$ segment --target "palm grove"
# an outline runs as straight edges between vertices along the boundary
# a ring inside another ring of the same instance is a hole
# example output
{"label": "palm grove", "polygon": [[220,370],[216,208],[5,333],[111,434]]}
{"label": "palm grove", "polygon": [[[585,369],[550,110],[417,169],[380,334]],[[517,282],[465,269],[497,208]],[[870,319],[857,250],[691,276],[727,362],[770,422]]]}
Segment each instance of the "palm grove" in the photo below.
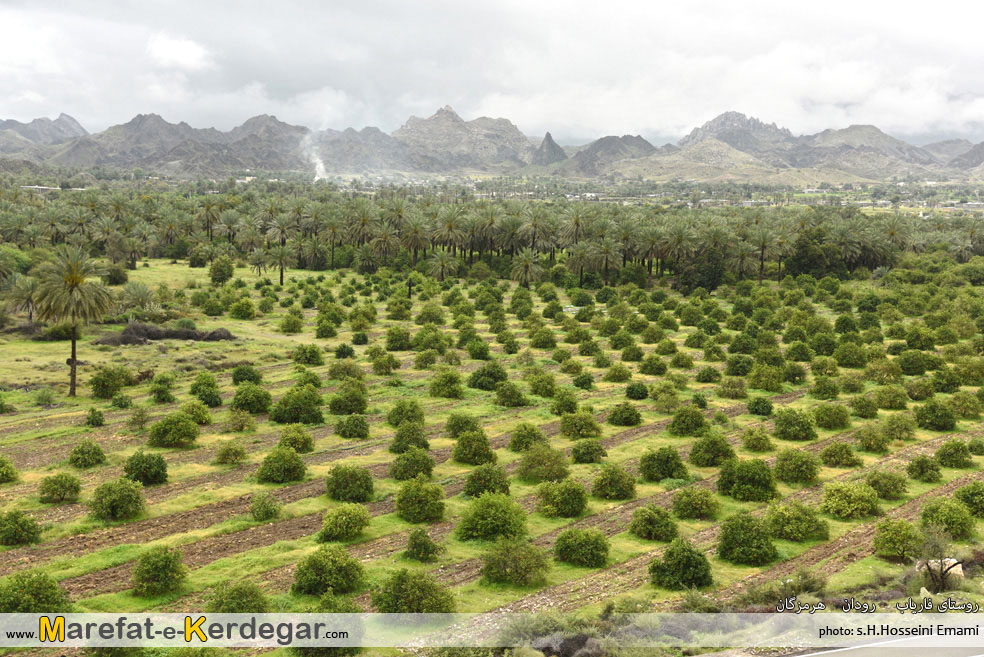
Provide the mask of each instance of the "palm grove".
{"label": "palm grove", "polygon": [[441,202],[434,198],[408,199],[395,192],[374,198],[311,189],[288,196],[248,188],[243,194],[190,194],[125,191],[69,194],[52,201],[14,189],[0,190],[0,279],[11,310],[25,312],[32,324],[35,318],[65,323],[72,341],[70,395],[75,393],[76,340],[80,326],[97,320],[115,307],[145,309],[154,302],[154,294],[140,283],[130,283],[114,298],[98,280],[120,283],[143,256],[188,259],[189,265],[231,273],[234,260],[260,275],[269,272],[283,282],[284,272],[292,268],[319,270],[351,267],[364,274],[381,268],[413,269],[441,280],[466,273],[473,278],[509,277],[526,287],[547,277],[561,285],[591,289],[628,282],[645,288],[652,280],[666,277],[684,293],[742,279],[807,275],[863,278],[881,273],[907,251],[946,250],[960,263],[984,252],[984,223],[978,214],[915,216],[897,212],[871,217],[854,208],[697,209],[556,202]]}

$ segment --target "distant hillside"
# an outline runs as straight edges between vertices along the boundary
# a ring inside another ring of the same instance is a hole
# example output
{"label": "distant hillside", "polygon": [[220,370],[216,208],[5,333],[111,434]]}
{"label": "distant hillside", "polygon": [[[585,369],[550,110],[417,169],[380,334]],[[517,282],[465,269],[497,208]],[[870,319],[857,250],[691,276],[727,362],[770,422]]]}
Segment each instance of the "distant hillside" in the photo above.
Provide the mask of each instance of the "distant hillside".
{"label": "distant hillside", "polygon": [[888,135],[873,125],[856,125],[798,137],[786,129],[737,112],[725,112],[691,131],[677,143],[656,147],[639,135],[603,136],[585,145],[562,148],[547,131],[542,140],[531,139],[508,119],[481,117],[466,121],[448,105],[426,118],[412,117],[390,135],[374,127],[313,131],[305,127],[287,124],[270,115],[256,116],[229,131],[193,128],[185,122],[171,123],[156,114],[143,114],[93,135],[65,113],[54,120],[43,118],[26,123],[0,120],[0,156],[36,166],[52,165],[83,170],[94,167],[139,168],[180,177],[220,175],[248,170],[293,171],[322,175],[395,174],[399,175],[548,174],[574,179],[590,179],[614,175],[657,179],[765,181],[812,184],[830,182],[887,180],[894,177],[965,180],[979,179],[984,163],[984,145],[954,139],[919,147]]}

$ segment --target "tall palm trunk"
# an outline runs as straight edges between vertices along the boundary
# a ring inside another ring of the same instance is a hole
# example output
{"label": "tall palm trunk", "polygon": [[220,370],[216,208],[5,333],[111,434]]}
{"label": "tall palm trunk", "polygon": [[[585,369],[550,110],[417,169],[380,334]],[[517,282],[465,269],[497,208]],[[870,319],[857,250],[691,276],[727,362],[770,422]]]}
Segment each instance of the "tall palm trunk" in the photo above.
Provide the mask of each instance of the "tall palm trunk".
{"label": "tall palm trunk", "polygon": [[71,348],[70,371],[70,386],[69,397],[76,397],[77,365],[77,324],[73,322],[71,334]]}

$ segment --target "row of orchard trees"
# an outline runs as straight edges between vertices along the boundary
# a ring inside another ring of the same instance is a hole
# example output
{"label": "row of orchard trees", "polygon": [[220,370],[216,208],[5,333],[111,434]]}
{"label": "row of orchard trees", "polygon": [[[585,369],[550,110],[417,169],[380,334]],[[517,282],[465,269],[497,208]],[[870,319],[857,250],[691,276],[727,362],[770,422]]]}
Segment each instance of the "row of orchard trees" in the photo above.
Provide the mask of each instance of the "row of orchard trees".
{"label": "row of orchard trees", "polygon": [[290,198],[250,190],[243,194],[188,196],[172,193],[136,194],[90,192],[45,203],[37,197],[7,191],[0,199],[0,238],[22,248],[47,247],[63,243],[76,244],[132,267],[145,255],[188,259],[199,267],[224,254],[245,261],[257,271],[297,268],[319,270],[351,265],[368,272],[380,266],[416,266],[424,256],[438,277],[454,273],[461,264],[483,261],[504,276],[512,272],[520,281],[561,258],[582,283],[586,274],[610,283],[632,264],[632,277],[672,274],[685,283],[713,288],[729,273],[738,278],[807,273],[820,277],[891,265],[901,252],[945,247],[960,262],[984,253],[984,224],[980,216],[966,214],[919,217],[896,213],[868,216],[853,208],[709,209],[699,210],[583,203],[494,201],[443,203],[430,199],[347,197],[313,188],[309,195]]}

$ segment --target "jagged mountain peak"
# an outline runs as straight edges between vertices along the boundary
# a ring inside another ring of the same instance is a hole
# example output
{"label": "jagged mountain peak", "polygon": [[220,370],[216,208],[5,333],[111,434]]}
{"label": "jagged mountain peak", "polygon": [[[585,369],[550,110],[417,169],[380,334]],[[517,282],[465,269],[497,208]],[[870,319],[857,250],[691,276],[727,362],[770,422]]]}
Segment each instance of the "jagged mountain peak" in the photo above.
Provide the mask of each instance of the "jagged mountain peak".
{"label": "jagged mountain peak", "polygon": [[58,144],[89,134],[77,120],[62,112],[54,121],[46,117],[35,118],[26,124],[16,120],[0,120],[0,131],[9,130],[30,143],[44,145]]}
{"label": "jagged mountain peak", "polygon": [[712,138],[730,145],[741,150],[758,150],[765,146],[794,141],[794,137],[788,129],[779,127],[774,123],[768,124],[756,118],[734,111],[729,111],[721,114],[695,129],[679,142],[679,146],[684,148],[705,139]]}
{"label": "jagged mountain peak", "polygon": [[533,154],[531,160],[531,164],[545,166],[568,159],[567,153],[554,140],[548,130],[537,150]]}

